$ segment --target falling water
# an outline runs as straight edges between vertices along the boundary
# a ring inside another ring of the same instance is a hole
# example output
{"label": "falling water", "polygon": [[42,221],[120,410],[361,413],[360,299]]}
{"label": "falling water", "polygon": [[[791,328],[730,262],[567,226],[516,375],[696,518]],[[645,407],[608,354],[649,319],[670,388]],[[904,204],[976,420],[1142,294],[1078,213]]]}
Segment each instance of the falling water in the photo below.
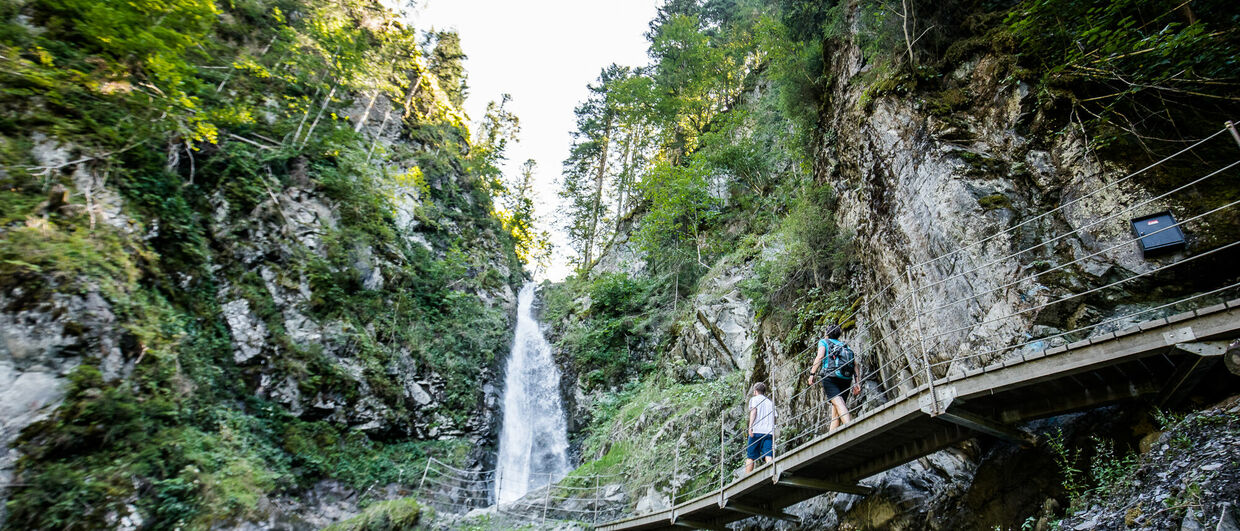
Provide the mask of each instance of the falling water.
{"label": "falling water", "polygon": [[560,373],[554,362],[549,345],[531,311],[535,296],[535,284],[531,282],[522,287],[518,299],[518,318],[510,355],[506,368],[503,398],[503,423],[501,428],[497,470],[497,499],[500,504],[515,501],[530,490],[546,485],[552,479],[558,479],[568,472],[566,422],[560,396]]}

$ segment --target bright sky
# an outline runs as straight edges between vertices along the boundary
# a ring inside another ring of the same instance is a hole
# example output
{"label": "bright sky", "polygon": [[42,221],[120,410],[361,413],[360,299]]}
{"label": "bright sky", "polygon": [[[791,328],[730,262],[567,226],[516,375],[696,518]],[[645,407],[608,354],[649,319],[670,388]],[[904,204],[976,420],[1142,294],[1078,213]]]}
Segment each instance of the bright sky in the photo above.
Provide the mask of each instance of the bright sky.
{"label": "bright sky", "polygon": [[513,176],[527,158],[537,160],[535,208],[544,228],[551,231],[556,251],[550,270],[536,273],[538,279],[562,280],[570,271],[566,260],[569,252],[565,235],[559,227],[557,190],[562,161],[567,157],[575,124],[573,108],[586,97],[587,87],[610,62],[633,67],[648,64],[646,30],[661,0],[418,0],[411,13],[414,25],[421,29],[456,29],[461,37],[468,76],[469,93],[465,108],[474,121],[482,116],[489,101],[498,101],[504,92],[512,96],[509,108],[520,118],[520,143],[509,145],[505,173]]}

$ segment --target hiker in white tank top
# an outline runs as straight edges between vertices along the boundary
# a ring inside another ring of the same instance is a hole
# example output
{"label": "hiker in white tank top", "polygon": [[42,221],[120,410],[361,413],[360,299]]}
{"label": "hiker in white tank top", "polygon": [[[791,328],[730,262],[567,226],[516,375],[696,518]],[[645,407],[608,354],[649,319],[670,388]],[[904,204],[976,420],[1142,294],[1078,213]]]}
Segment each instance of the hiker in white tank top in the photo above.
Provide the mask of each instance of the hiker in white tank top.
{"label": "hiker in white tank top", "polygon": [[764,383],[760,382],[754,385],[749,403],[748,413],[749,427],[745,469],[746,473],[753,472],[755,461],[763,459],[769,464],[773,458],[773,441],[774,423],[776,415],[773,403],[766,395],[767,390]]}

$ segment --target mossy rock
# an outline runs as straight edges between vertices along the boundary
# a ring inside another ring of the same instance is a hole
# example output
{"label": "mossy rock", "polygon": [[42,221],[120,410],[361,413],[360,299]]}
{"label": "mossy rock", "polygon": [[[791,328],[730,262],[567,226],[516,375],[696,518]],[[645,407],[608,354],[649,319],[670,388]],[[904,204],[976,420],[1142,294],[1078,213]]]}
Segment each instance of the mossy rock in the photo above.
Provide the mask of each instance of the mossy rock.
{"label": "mossy rock", "polygon": [[926,104],[926,109],[931,115],[943,117],[968,107],[973,97],[968,90],[961,88],[949,88],[927,99]]}
{"label": "mossy rock", "polygon": [[959,64],[984,51],[990,49],[990,39],[984,35],[981,35],[955,41],[948,48],[944,54],[944,59],[947,64]]}
{"label": "mossy rock", "polygon": [[979,198],[978,201],[979,206],[985,211],[990,211],[999,209],[1003,209],[1011,207],[1011,200],[1005,195],[996,193]]}
{"label": "mossy rock", "polygon": [[984,155],[968,151],[961,150],[956,152],[956,155],[968,165],[963,174],[972,177],[990,179],[1001,177],[1007,175],[1008,171],[1007,163],[1001,160]]}
{"label": "mossy rock", "polygon": [[327,527],[326,531],[390,531],[414,529],[420,528],[419,524],[422,518],[423,508],[412,497],[376,503],[368,507],[359,515]]}

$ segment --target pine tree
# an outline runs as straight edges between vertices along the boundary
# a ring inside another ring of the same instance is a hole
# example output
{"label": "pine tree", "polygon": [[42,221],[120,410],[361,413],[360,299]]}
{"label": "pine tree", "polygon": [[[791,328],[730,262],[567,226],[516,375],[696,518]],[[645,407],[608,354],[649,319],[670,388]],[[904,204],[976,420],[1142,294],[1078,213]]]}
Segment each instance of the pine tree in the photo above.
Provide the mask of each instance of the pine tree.
{"label": "pine tree", "polygon": [[456,106],[461,107],[468,94],[467,75],[463,63],[468,57],[462,50],[459,34],[454,31],[439,31],[431,33],[435,44],[429,58],[429,70],[438,78],[441,88]]}

